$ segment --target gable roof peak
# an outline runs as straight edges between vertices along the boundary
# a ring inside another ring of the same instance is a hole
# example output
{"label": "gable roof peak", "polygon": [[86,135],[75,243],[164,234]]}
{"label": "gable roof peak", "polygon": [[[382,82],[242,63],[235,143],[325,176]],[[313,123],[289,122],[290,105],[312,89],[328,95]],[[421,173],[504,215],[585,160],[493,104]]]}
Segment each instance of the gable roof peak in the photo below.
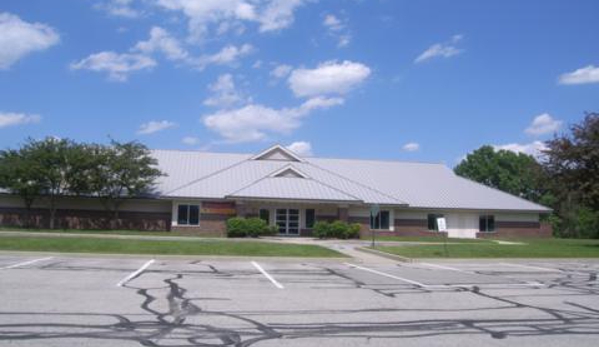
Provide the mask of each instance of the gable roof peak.
{"label": "gable roof peak", "polygon": [[250,158],[250,160],[274,160],[283,161],[300,162],[304,162],[304,159],[299,156],[287,148],[279,144],[276,144]]}

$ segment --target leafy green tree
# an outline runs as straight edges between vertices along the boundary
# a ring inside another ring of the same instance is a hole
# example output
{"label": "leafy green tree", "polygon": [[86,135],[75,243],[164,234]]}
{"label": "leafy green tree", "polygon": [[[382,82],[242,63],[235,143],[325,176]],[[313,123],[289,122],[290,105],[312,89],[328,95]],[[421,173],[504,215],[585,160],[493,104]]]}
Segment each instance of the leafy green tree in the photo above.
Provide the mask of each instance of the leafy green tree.
{"label": "leafy green tree", "polygon": [[21,197],[26,208],[27,214],[24,226],[28,227],[31,223],[31,209],[34,202],[42,193],[43,187],[38,175],[39,171],[38,164],[28,155],[20,150],[6,150],[0,152],[0,188]]}
{"label": "leafy green tree", "polygon": [[467,155],[467,157],[455,167],[454,172],[458,175],[526,199],[537,202],[541,202],[547,192],[543,187],[547,179],[544,175],[542,167],[532,156],[505,150],[496,150],[491,146],[486,145]]}
{"label": "leafy green tree", "polygon": [[113,220],[111,227],[115,228],[119,218],[120,207],[126,199],[150,194],[156,180],[164,174],[157,167],[157,160],[151,156],[148,148],[143,144],[136,142],[121,143],[113,140],[110,147],[94,147],[93,163],[89,177],[90,189],[94,195],[100,198],[107,211],[111,212]]}
{"label": "leafy green tree", "polygon": [[545,154],[546,158],[544,166],[547,175],[552,178],[549,182],[551,192],[555,197],[553,206],[558,216],[556,224],[563,236],[576,237],[599,237],[599,113],[587,113],[581,123],[570,126],[570,132],[555,137],[546,143],[547,147]]}

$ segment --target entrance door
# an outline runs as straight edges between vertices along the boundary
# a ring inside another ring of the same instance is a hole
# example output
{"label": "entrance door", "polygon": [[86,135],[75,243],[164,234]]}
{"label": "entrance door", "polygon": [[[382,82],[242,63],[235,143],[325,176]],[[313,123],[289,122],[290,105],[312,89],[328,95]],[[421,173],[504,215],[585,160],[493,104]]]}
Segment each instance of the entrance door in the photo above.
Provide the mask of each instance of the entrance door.
{"label": "entrance door", "polygon": [[288,235],[299,235],[299,209],[276,209],[276,224],[279,230],[279,234]]}

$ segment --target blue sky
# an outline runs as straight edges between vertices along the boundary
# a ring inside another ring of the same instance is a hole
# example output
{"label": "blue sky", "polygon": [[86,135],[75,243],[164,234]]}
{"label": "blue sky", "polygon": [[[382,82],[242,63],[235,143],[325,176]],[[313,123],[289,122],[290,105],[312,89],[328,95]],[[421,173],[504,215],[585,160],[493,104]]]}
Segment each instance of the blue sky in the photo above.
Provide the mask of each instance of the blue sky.
{"label": "blue sky", "polygon": [[138,140],[152,148],[247,152],[256,152],[276,142],[302,153],[318,156],[444,162],[452,167],[463,155],[485,144],[534,154],[543,141],[581,120],[585,111],[599,111],[598,1],[514,0],[495,1],[221,0],[27,0],[3,0],[0,4],[0,147],[15,147],[28,137],[62,136],[81,141],[107,142],[110,137],[121,141]]}

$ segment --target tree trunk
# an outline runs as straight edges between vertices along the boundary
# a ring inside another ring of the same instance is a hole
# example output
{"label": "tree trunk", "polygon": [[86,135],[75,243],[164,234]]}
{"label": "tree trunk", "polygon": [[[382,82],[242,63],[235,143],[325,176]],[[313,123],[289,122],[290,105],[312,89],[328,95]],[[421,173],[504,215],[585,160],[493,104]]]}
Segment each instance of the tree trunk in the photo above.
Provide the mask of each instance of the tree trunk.
{"label": "tree trunk", "polygon": [[56,197],[52,196],[50,198],[50,217],[49,226],[51,230],[55,229],[55,223],[56,205],[55,198]]}

